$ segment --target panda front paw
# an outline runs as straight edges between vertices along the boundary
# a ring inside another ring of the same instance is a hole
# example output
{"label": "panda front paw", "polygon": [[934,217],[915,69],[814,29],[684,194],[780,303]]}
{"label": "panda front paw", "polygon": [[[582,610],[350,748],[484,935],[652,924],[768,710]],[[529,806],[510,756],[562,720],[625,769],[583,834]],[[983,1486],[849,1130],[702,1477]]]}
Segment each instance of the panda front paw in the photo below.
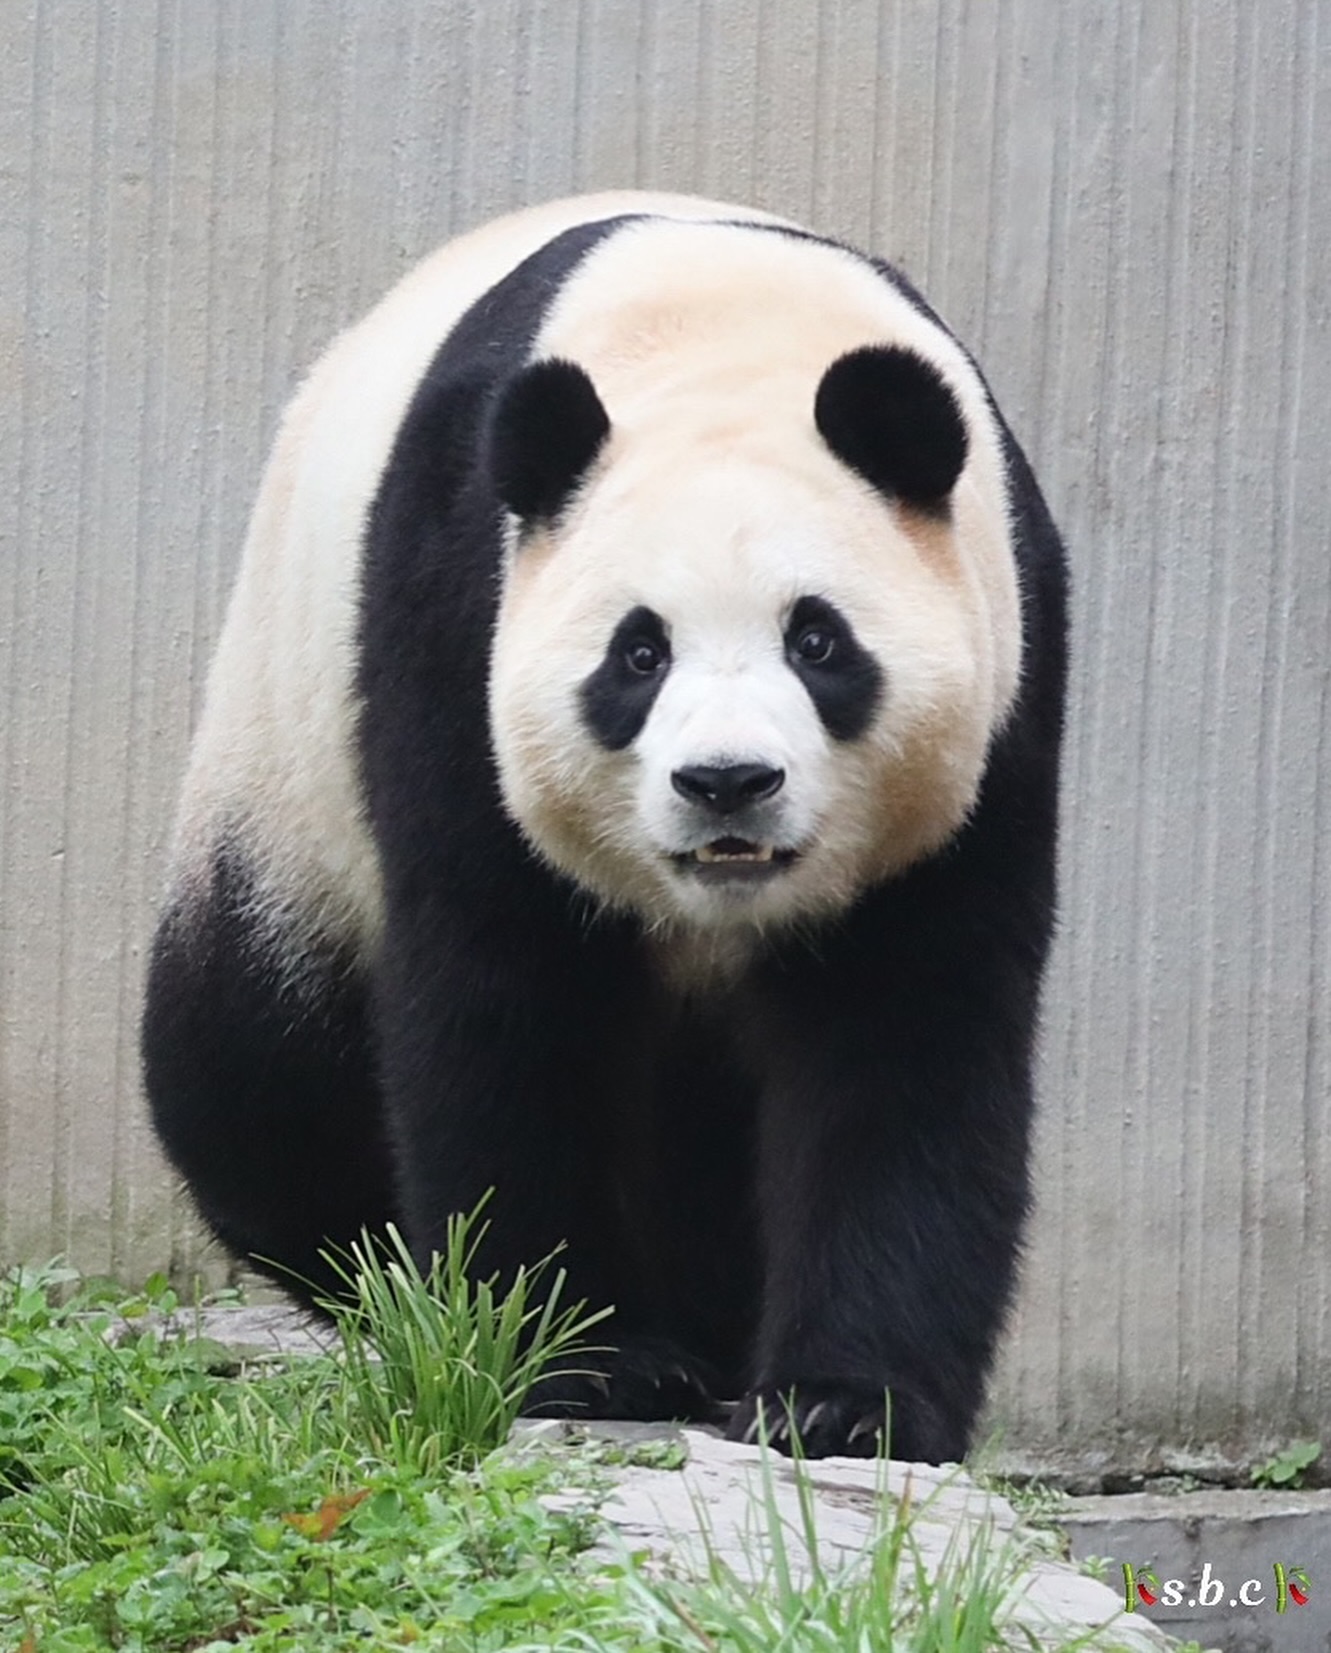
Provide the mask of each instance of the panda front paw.
{"label": "panda front paw", "polygon": [[765,1437],[769,1444],[787,1455],[794,1454],[797,1442],[799,1455],[809,1458],[836,1456],[874,1457],[882,1454],[886,1425],[884,1397],[838,1385],[816,1382],[763,1386],[742,1399],[728,1426],[727,1435],[730,1440],[753,1444]]}
{"label": "panda front paw", "polygon": [[873,1457],[885,1454],[890,1427],[890,1456],[907,1461],[937,1463],[958,1461],[966,1450],[964,1431],[952,1428],[934,1405],[902,1389],[894,1389],[887,1405],[884,1390],[875,1391],[832,1381],[794,1381],[762,1385],[746,1396],[733,1415],[726,1434],[731,1441],[758,1442],[764,1430],[769,1444],[791,1456],[797,1440],[800,1455],[810,1459],[831,1456]]}
{"label": "panda front paw", "polygon": [[717,1381],[710,1367],[666,1339],[629,1339],[613,1351],[592,1353],[572,1367],[551,1371],[535,1385],[523,1407],[524,1416],[605,1419],[648,1422],[669,1420],[717,1422],[722,1414],[715,1396]]}

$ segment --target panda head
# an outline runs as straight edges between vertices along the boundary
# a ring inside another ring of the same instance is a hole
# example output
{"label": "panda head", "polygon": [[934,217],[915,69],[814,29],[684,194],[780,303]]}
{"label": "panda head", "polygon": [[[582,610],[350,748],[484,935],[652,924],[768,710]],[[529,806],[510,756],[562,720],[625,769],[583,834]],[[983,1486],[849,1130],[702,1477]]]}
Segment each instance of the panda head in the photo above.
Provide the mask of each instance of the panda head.
{"label": "panda head", "polygon": [[[946,841],[973,805],[992,732],[1005,707],[993,608],[963,543],[975,511],[954,509],[970,446],[963,408],[939,367],[907,347],[863,345],[808,373],[699,403],[685,394],[627,400],[623,419],[583,368],[560,358],[534,362],[506,387],[494,407],[488,449],[492,482],[510,516],[511,536],[490,674],[491,733],[506,807],[538,853],[604,903],[639,914],[652,929],[769,927],[827,916]],[[1006,524],[988,524],[1006,553]]]}

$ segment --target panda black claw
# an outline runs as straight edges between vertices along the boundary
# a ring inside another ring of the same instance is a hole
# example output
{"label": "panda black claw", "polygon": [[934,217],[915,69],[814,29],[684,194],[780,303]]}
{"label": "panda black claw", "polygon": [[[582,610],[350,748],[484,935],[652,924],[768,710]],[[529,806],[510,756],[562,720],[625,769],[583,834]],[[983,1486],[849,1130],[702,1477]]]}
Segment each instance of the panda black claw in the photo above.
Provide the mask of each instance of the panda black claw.
{"label": "panda black claw", "polygon": [[[884,1403],[863,1390],[824,1382],[795,1382],[757,1391],[743,1401],[731,1421],[728,1438],[751,1444],[762,1438],[764,1417],[767,1443],[779,1451],[814,1458],[836,1455],[855,1456],[877,1456],[881,1451],[886,1422]],[[909,1421],[901,1438],[903,1445],[913,1441]]]}
{"label": "panda black claw", "polygon": [[575,1364],[567,1370],[546,1375],[533,1390],[528,1409],[535,1415],[648,1422],[671,1420],[716,1422],[719,1405],[714,1398],[716,1378],[706,1363],[675,1353],[668,1339],[628,1339],[610,1355],[597,1357],[606,1364],[603,1371],[589,1371]]}

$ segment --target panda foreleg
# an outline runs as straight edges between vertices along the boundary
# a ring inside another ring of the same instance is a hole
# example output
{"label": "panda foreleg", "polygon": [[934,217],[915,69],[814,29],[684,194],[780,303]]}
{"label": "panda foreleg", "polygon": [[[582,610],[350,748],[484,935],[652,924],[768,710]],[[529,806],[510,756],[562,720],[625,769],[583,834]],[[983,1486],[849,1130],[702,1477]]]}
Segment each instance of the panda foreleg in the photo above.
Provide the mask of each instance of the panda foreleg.
{"label": "panda foreleg", "polygon": [[524,946],[515,946],[500,926],[492,948],[479,926],[460,911],[423,921],[419,906],[388,932],[377,993],[380,1064],[406,1231],[420,1264],[446,1245],[450,1216],[474,1210],[484,1197],[484,1229],[472,1267],[473,1278],[498,1277],[502,1289],[520,1270],[552,1257],[532,1295],[538,1301],[562,1269],[561,1305],[614,1310],[588,1333],[586,1351],[557,1364],[531,1395],[526,1410],[543,1415],[649,1419],[713,1417],[715,1381],[707,1366],[660,1332],[649,1289],[635,1270],[615,1202],[610,1146],[615,1124],[614,1062],[607,1063],[607,1030],[633,1025],[632,972],[591,944],[547,936],[530,908]]}
{"label": "panda foreleg", "polygon": [[731,1424],[733,1438],[754,1437],[759,1407],[778,1446],[791,1414],[806,1455],[881,1451],[885,1391],[890,1391],[890,1449],[893,1457],[932,1462],[958,1461],[967,1449],[1001,1324],[1013,1291],[1021,1230],[1028,1204],[1027,1151],[1031,1098],[1021,1029],[1010,1039],[959,1007],[951,1019],[916,1022],[854,991],[840,1008],[822,998],[814,1015],[774,1017],[774,1024],[812,1029],[802,1044],[788,1038],[776,1048],[764,1097],[758,1176],[767,1284],[752,1387]]}

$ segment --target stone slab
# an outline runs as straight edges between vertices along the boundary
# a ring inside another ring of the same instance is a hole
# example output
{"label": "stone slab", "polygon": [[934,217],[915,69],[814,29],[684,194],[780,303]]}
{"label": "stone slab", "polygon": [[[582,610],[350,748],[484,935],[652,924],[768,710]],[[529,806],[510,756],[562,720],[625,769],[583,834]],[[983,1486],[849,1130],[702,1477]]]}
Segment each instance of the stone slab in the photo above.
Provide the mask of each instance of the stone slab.
{"label": "stone slab", "polygon": [[[1122,1564],[1129,1563],[1138,1574],[1149,1568],[1161,1582],[1160,1598],[1154,1606],[1139,1605],[1137,1614],[1183,1639],[1196,1639],[1230,1653],[1331,1653],[1331,1491],[1291,1492],[1217,1489],[1171,1495],[1149,1493],[1072,1499],[1060,1515],[1075,1560],[1096,1556],[1111,1560],[1104,1577],[1122,1590]],[[1312,1585],[1306,1607],[1287,1596],[1286,1611],[1277,1613],[1276,1563],[1302,1569]]]}
{"label": "stone slab", "polygon": [[[676,1471],[628,1465],[612,1471],[618,1489],[601,1511],[630,1550],[647,1550],[667,1567],[697,1577],[705,1576],[713,1557],[751,1584],[761,1581],[771,1560],[763,1476],[768,1476],[785,1539],[787,1562],[794,1577],[807,1582],[815,1567],[805,1542],[799,1478],[811,1492],[817,1565],[826,1574],[864,1559],[886,1513],[900,1500],[909,1499],[912,1535],[923,1570],[932,1577],[951,1548],[966,1544],[987,1527],[994,1546],[1011,1545],[1021,1553],[1008,1627],[1012,1646],[1062,1647],[1077,1639],[1081,1647],[1126,1653],[1158,1653],[1172,1644],[1157,1626],[1124,1612],[1121,1594],[1041,1550],[1040,1538],[1025,1530],[1007,1500],[981,1489],[959,1468],[830,1457],[795,1466],[786,1458],[725,1440],[706,1430],[677,1427],[672,1434],[687,1447],[687,1463]],[[627,1442],[668,1438],[673,1431],[659,1426],[538,1424],[527,1429],[553,1439],[584,1434]]]}

